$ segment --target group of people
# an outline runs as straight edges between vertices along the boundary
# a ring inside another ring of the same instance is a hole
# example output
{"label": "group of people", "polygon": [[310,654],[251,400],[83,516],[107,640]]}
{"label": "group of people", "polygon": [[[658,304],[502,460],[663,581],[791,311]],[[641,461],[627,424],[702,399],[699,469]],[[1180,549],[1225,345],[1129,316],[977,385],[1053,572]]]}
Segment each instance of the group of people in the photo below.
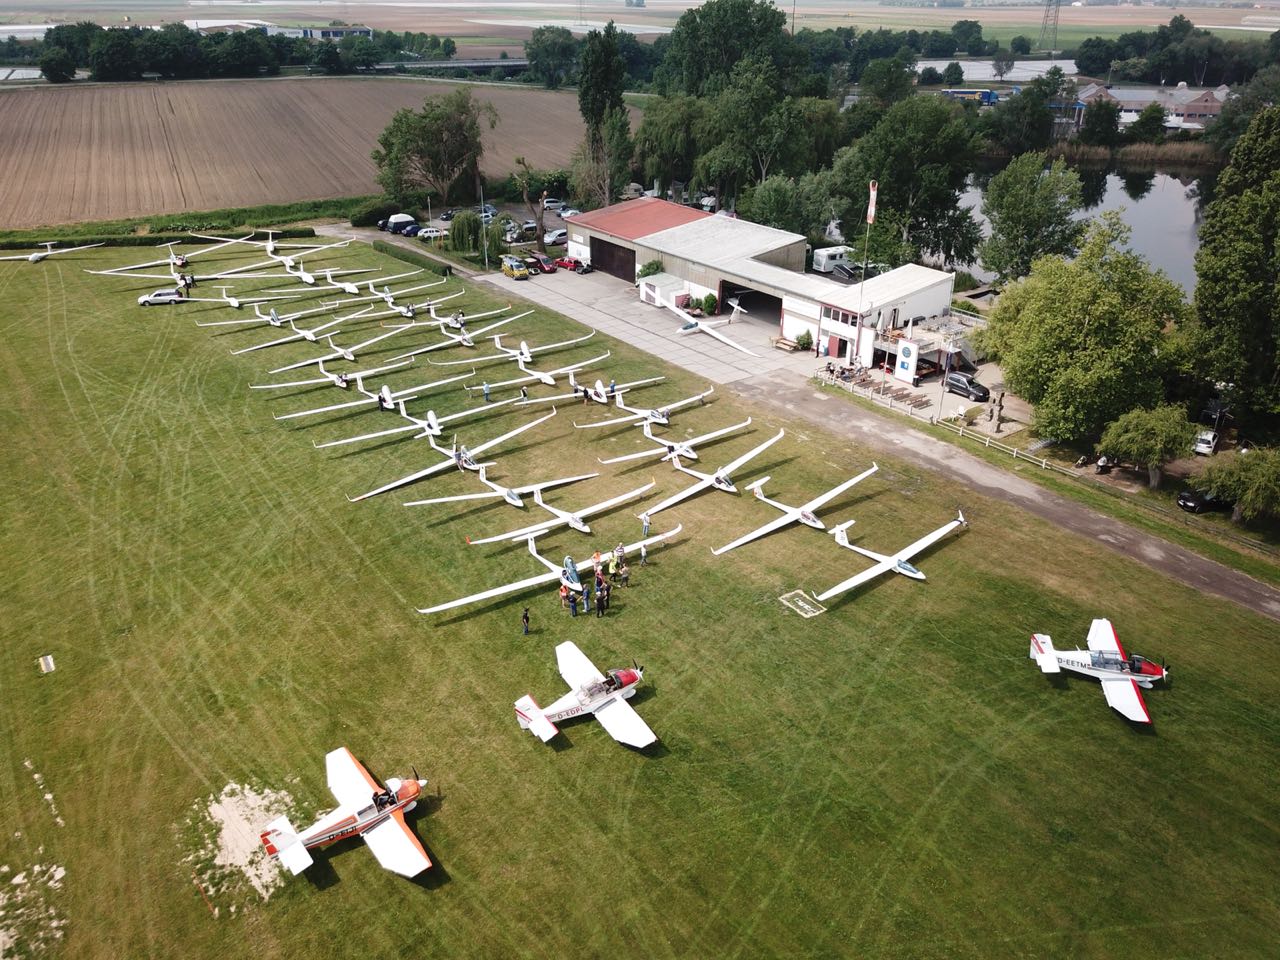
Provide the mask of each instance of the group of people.
{"label": "group of people", "polygon": [[[594,607],[597,618],[603,617],[609,606],[614,583],[629,589],[631,570],[626,558],[624,546],[620,541],[613,551],[603,556],[598,549],[593,555],[594,576],[583,583],[582,597],[562,583],[559,590],[562,608],[568,608],[572,617],[577,617],[579,605],[586,614]],[[594,600],[592,590],[594,584]]]}
{"label": "group of people", "polygon": [[826,363],[826,373],[831,379],[849,383],[860,378],[864,375],[865,371],[860,361],[855,360],[852,366],[838,366],[833,362]]}

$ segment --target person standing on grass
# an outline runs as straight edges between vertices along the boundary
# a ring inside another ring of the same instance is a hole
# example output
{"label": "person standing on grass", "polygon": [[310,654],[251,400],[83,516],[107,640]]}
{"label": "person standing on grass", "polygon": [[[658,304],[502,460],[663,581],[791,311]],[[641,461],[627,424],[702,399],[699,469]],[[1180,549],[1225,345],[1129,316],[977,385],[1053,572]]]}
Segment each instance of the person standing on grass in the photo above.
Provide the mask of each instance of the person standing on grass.
{"label": "person standing on grass", "polygon": [[604,606],[607,611],[609,604],[611,597],[611,586],[608,582],[604,584],[603,596]]}
{"label": "person standing on grass", "polygon": [[616,580],[618,568],[618,562],[615,556],[611,555],[608,562],[608,571],[609,579],[612,581]]}
{"label": "person standing on grass", "polygon": [[643,542],[640,546],[640,564],[642,567],[647,565],[647,549]]}
{"label": "person standing on grass", "polygon": [[649,514],[647,512],[641,515],[642,525],[642,539],[647,539],[650,531],[650,523],[651,523]]}
{"label": "person standing on grass", "polygon": [[528,397],[528,390],[526,386],[522,385],[520,388],[520,395],[522,400],[526,400]]}
{"label": "person standing on grass", "polygon": [[486,404],[490,402],[490,387],[486,380],[482,385],[483,397],[484,401]]}
{"label": "person standing on grass", "polygon": [[619,571],[619,573],[621,584],[624,588],[629,588],[630,567],[624,561]]}
{"label": "person standing on grass", "polygon": [[621,565],[625,558],[625,547],[623,543],[619,541],[613,552],[616,560],[619,565]]}
{"label": "person standing on grass", "polygon": [[568,606],[569,589],[566,585],[562,583],[559,588],[559,592],[562,608],[564,608]]}
{"label": "person standing on grass", "polygon": [[595,606],[596,604],[596,614],[597,618],[603,618],[604,616],[606,606],[603,594],[598,591],[596,595]]}
{"label": "person standing on grass", "polygon": [[608,389],[608,397],[614,397],[616,390],[616,380],[612,377]]}
{"label": "person standing on grass", "polygon": [[529,608],[524,608],[521,620],[523,631],[523,635],[527,636],[529,634],[530,622]]}
{"label": "person standing on grass", "polygon": [[584,613],[587,613],[591,608],[591,594],[590,581],[588,581],[583,583],[583,593],[582,604]]}
{"label": "person standing on grass", "polygon": [[570,608],[571,617],[576,618],[578,615],[578,605],[577,594],[573,592],[570,592],[568,600],[569,610]]}

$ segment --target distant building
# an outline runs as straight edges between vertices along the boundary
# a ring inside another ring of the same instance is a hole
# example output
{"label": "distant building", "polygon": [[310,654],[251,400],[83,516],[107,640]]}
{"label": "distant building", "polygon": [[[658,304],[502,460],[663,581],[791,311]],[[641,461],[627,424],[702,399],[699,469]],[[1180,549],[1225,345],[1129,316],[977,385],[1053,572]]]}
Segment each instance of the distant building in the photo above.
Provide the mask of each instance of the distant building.
{"label": "distant building", "polygon": [[372,38],[372,29],[362,25],[327,25],[329,26],[307,27],[302,27],[302,36],[315,40],[328,40],[339,41],[349,36],[360,36]]}
{"label": "distant building", "polygon": [[1230,89],[1225,85],[1212,89],[1189,88],[1184,82],[1174,87],[1131,87],[1109,86],[1093,83],[1079,90],[1078,100],[1085,105],[1102,100],[1113,102],[1121,108],[1121,125],[1134,121],[1143,109],[1152,103],[1160,103],[1166,114],[1166,126],[1191,130],[1202,129],[1219,116],[1223,105],[1230,95]]}
{"label": "distant building", "polygon": [[348,36],[372,37],[373,29],[362,25],[339,25],[287,27],[266,21],[251,19],[230,20],[216,19],[183,20],[188,28],[203,35],[252,31],[256,30],[271,36],[279,35],[294,38],[339,41]]}

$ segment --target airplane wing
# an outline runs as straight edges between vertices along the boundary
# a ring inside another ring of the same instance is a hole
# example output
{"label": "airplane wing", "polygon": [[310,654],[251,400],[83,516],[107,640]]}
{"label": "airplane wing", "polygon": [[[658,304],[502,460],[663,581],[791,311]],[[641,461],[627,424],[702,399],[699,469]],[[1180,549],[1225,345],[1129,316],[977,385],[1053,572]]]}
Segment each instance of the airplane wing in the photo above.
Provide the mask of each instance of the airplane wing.
{"label": "airplane wing", "polygon": [[456,469],[456,464],[453,458],[449,457],[434,465],[406,476],[375,489],[354,497],[347,496],[350,502],[358,502],[389,491],[446,470]]}
{"label": "airplane wing", "polygon": [[[435,613],[518,592],[546,583],[558,582],[560,578],[560,568],[544,560],[552,569],[542,574],[466,597],[461,598],[427,608],[418,608],[417,612],[421,614]],[[625,546],[625,551],[629,554],[643,546],[648,547],[675,536],[681,532],[683,525],[678,525],[671,530]],[[593,560],[588,558],[575,564],[576,568],[580,573],[593,567]]]}
{"label": "airplane wing", "polygon": [[759,355],[739,344],[717,330],[700,323],[698,329],[702,332],[718,340],[723,343],[751,356],[759,358]]}
{"label": "airplane wing", "polygon": [[815,598],[818,602],[822,602],[860,586],[892,570],[894,563],[893,558],[887,558],[832,587],[820,594],[816,594]]}
{"label": "airplane wing", "polygon": [[619,697],[607,702],[594,712],[594,716],[616,741],[637,748],[643,748],[657,741],[657,737],[633,708],[623,698]]}
{"label": "airplane wing", "polygon": [[799,510],[793,510],[786,513],[724,546],[712,550],[714,555],[721,555],[747,543],[767,535],[792,523],[797,522],[799,518]]}
{"label": "airplane wing", "polygon": [[382,790],[377,783],[346,747],[342,747],[329,752],[325,757],[328,786],[340,806],[349,806],[358,810],[371,805],[374,794]]}
{"label": "airplane wing", "polygon": [[411,878],[433,866],[420,842],[409,828],[404,818],[403,810],[395,810],[391,816],[363,834],[363,838],[382,867],[402,876]]}
{"label": "airplane wing", "polygon": [[603,675],[572,641],[564,641],[556,646],[555,650],[557,659],[558,669],[564,681],[573,691],[591,683],[604,681]]}
{"label": "airplane wing", "polygon": [[531,534],[545,532],[556,526],[568,523],[567,515],[571,513],[580,518],[595,515],[646,492],[656,485],[656,480],[628,492],[575,511],[559,511],[557,515],[551,519],[516,530],[486,538],[468,541],[473,545],[478,545],[502,541],[512,541],[524,539]]}
{"label": "airplane wing", "polygon": [[551,413],[526,423],[498,437],[471,448],[470,451],[473,456],[484,452],[542,423],[557,415],[554,407]]}
{"label": "airplane wing", "polygon": [[[684,445],[696,448],[700,444],[705,443],[749,426],[753,422],[750,417],[741,423],[721,429],[684,441]],[[659,455],[666,456],[668,452],[666,446],[657,446],[645,451],[599,461],[603,464],[610,464]],[[662,444],[663,440],[651,438],[655,443]]]}
{"label": "airplane wing", "polygon": [[[677,463],[681,471],[699,478],[697,482],[646,511],[650,517],[695,495],[715,483],[712,475],[707,475],[678,464],[678,458]],[[780,429],[778,433],[761,444],[729,463],[718,472],[729,478],[733,471],[741,467],[767,449],[785,435],[785,429]]]}
{"label": "airplane wing", "polygon": [[878,471],[878,466],[874,461],[872,467],[860,474],[835,487],[798,508],[799,510],[812,512],[834,499],[855,485]]}
{"label": "airplane wing", "polygon": [[1133,722],[1150,724],[1151,720],[1138,687],[1134,680],[1127,677],[1112,679],[1102,677],[1101,686],[1108,705]]}
{"label": "airplane wing", "polygon": [[922,552],[935,543],[963,524],[962,520],[957,519],[930,533],[916,541],[896,554],[896,559],[909,560],[917,554]]}
{"label": "airplane wing", "polygon": [[1114,654],[1124,659],[1126,655],[1119,641],[1118,636],[1111,622],[1107,619],[1094,619],[1089,630],[1087,645],[1091,651]]}

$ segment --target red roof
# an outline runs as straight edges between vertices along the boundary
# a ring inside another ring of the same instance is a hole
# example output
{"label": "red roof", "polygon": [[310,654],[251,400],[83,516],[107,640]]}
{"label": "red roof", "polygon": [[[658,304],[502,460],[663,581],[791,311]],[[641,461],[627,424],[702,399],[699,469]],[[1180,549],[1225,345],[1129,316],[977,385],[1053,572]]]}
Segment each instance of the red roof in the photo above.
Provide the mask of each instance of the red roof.
{"label": "red roof", "polygon": [[645,197],[623,202],[573,217],[572,223],[586,226],[596,231],[627,240],[635,240],[648,235],[710,216],[710,214],[654,197]]}

